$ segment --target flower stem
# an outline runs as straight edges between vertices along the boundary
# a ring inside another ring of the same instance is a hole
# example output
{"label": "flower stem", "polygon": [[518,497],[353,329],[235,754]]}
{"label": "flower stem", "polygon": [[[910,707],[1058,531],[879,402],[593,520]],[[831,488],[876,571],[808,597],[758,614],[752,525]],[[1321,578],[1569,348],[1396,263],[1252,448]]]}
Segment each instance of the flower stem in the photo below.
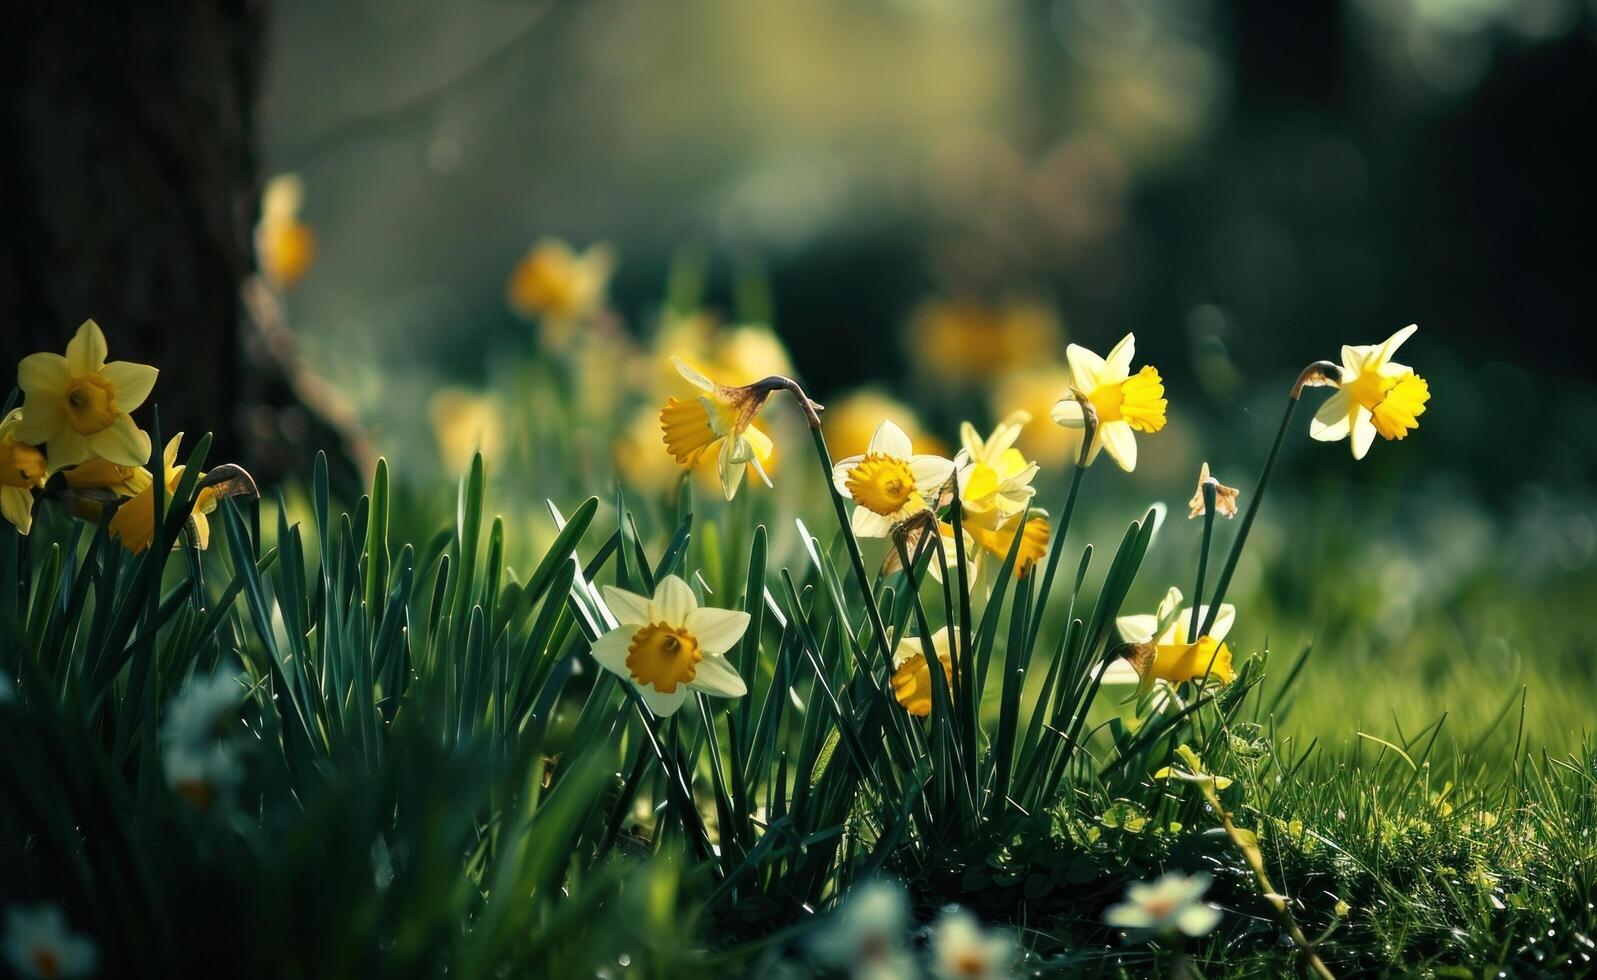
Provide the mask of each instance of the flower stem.
{"label": "flower stem", "polygon": [[1050,593],[1078,497],[1080,486],[1087,467],[1078,464],[1074,469],[1067,497],[1062,510],[1058,525],[1053,534],[1053,546],[1041,581],[1033,620],[1028,631],[1027,648],[1034,647],[1039,633]]}
{"label": "flower stem", "polygon": [[[1296,388],[1288,402],[1272,447],[1261,472],[1259,480],[1238,528],[1237,534],[1218,579],[1199,636],[1207,634],[1212,627],[1231,580],[1264,496],[1268,482],[1275,466],[1298,401]],[[1202,604],[1201,593],[1194,596],[1194,608]]]}
{"label": "flower stem", "polygon": [[1216,497],[1216,485],[1210,481],[1205,481],[1200,490],[1205,507],[1204,520],[1191,615],[1188,626],[1187,643],[1199,643],[1202,634],[1196,632],[1199,625],[1198,617],[1202,606],[1202,599],[1215,515]]}

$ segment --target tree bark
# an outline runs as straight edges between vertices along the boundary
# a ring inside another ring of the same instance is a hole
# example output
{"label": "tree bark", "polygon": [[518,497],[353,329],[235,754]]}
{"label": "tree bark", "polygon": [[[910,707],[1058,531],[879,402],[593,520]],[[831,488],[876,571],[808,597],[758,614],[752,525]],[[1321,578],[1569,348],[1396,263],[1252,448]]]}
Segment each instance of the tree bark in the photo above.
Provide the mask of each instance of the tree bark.
{"label": "tree bark", "polygon": [[[162,374],[150,402],[159,406],[162,432],[215,433],[212,461],[239,459],[245,448],[241,424],[241,286],[253,270],[252,234],[258,185],[256,108],[262,79],[265,0],[186,0],[138,4],[112,3],[9,3],[0,48],[0,129],[12,144],[0,156],[0,389],[9,389],[16,360],[38,350],[60,351],[82,320],[94,318],[107,334],[111,358],[155,364]],[[135,418],[148,429],[152,410],[144,408]]]}

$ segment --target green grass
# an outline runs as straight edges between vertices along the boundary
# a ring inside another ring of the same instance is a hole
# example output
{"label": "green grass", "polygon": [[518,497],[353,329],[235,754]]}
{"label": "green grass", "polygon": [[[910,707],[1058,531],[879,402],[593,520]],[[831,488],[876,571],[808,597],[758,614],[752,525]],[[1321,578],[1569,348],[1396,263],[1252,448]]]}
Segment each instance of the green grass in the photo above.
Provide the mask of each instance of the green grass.
{"label": "green grass", "polygon": [[[172,976],[216,971],[216,935],[235,937],[227,972],[250,976],[582,975],[627,963],[651,976],[810,970],[805,945],[858,882],[880,875],[903,880],[920,921],[952,901],[1017,934],[1033,970],[1133,976],[1186,964],[1215,977],[1302,971],[1305,958],[1195,785],[1152,777],[1185,742],[1233,784],[1221,795],[1236,824],[1251,831],[1293,918],[1337,975],[1570,975],[1590,963],[1597,882],[1597,754],[1576,725],[1592,681],[1580,617],[1592,589],[1572,581],[1520,595],[1506,562],[1481,561],[1438,593],[1412,595],[1407,620],[1386,621],[1369,541],[1324,531],[1303,554],[1281,546],[1298,506],[1280,488],[1282,521],[1264,522],[1232,594],[1259,617],[1236,637],[1242,676],[1216,694],[1183,690],[1190,711],[1160,711],[1097,692],[1097,666],[1114,646],[1114,615],[1151,606],[1170,581],[1189,588],[1198,525],[1168,523],[1157,540],[1143,510],[1097,499],[1069,535],[1052,589],[1002,568],[991,595],[925,579],[926,552],[909,555],[912,573],[878,574],[880,544],[858,547],[819,507],[798,527],[747,494],[733,504],[564,495],[545,505],[527,478],[489,484],[479,459],[445,518],[434,486],[419,495],[391,484],[386,466],[347,512],[334,505],[321,461],[291,505],[224,502],[204,554],[179,536],[205,449],[198,447],[155,547],[137,557],[46,503],[30,538],[0,527],[0,668],[15,689],[0,707],[0,902],[53,902],[126,974]],[[748,610],[754,625],[730,655],[751,689],[738,701],[694,699],[670,719],[655,718],[622,680],[595,668],[586,647],[607,625],[600,583],[646,592],[666,574],[684,574],[709,604]],[[1170,868],[1210,871],[1225,918],[1214,934],[1181,948],[1123,938],[1101,921],[1128,884]],[[913,720],[890,698],[884,631],[925,635],[948,622],[960,637],[953,683],[935,683],[932,720]],[[170,759],[187,687],[218,670],[242,680],[201,741],[223,753],[201,796],[174,777]],[[1502,637],[1524,656],[1511,672],[1489,666]],[[1232,529],[1220,528],[1210,575],[1217,574]],[[1337,526],[1334,502],[1313,501],[1324,527]],[[514,520],[494,519],[493,485]]]}

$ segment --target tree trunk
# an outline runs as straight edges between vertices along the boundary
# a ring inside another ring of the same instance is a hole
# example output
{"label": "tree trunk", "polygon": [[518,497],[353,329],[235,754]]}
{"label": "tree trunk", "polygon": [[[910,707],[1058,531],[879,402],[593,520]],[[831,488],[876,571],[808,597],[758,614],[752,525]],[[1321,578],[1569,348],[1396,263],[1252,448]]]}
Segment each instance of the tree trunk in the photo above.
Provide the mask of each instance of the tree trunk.
{"label": "tree trunk", "polygon": [[[96,319],[107,335],[111,357],[155,364],[162,372],[150,403],[159,405],[162,432],[215,433],[212,461],[239,458],[245,447],[240,429],[242,285],[253,269],[252,230],[257,197],[256,108],[262,75],[264,0],[174,0],[162,3],[18,3],[8,5],[0,50],[0,129],[12,142],[0,161],[0,370],[9,375],[18,359],[37,350],[59,351],[83,319]],[[135,416],[146,429],[152,420],[148,407]]]}

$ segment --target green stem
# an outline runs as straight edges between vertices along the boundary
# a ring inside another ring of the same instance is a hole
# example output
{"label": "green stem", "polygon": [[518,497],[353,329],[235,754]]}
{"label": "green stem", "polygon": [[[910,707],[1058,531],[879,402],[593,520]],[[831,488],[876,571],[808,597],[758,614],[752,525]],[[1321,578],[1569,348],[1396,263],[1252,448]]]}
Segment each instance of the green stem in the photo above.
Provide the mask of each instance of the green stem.
{"label": "green stem", "polygon": [[1187,642],[1197,643],[1202,635],[1197,632],[1199,613],[1201,609],[1204,583],[1210,549],[1216,502],[1216,488],[1213,482],[1206,480],[1200,488],[1205,507],[1203,528],[1191,614],[1188,626]]}
{"label": "green stem", "polygon": [[[1270,477],[1275,466],[1298,401],[1295,393],[1289,400],[1273,445],[1261,472],[1259,480],[1239,527],[1237,534],[1220,575],[1199,636],[1207,634],[1212,627],[1221,603],[1224,598],[1261,503]],[[1201,595],[1193,597],[1195,605],[1201,603]]]}
{"label": "green stem", "polygon": [[1028,648],[1035,646],[1060,558],[1064,549],[1064,543],[1072,518],[1081,484],[1086,468],[1078,464],[1074,469],[1067,497],[1061,513],[1060,521],[1053,535],[1052,547],[1040,586],[1040,590],[1036,600],[1036,607],[1027,637]]}
{"label": "green stem", "polygon": [[887,631],[872,593],[869,577],[842,498],[832,484],[833,465],[821,428],[813,424],[810,430],[827,489],[827,494],[831,501],[872,628],[878,649],[889,672],[892,665],[892,653],[889,646]]}

